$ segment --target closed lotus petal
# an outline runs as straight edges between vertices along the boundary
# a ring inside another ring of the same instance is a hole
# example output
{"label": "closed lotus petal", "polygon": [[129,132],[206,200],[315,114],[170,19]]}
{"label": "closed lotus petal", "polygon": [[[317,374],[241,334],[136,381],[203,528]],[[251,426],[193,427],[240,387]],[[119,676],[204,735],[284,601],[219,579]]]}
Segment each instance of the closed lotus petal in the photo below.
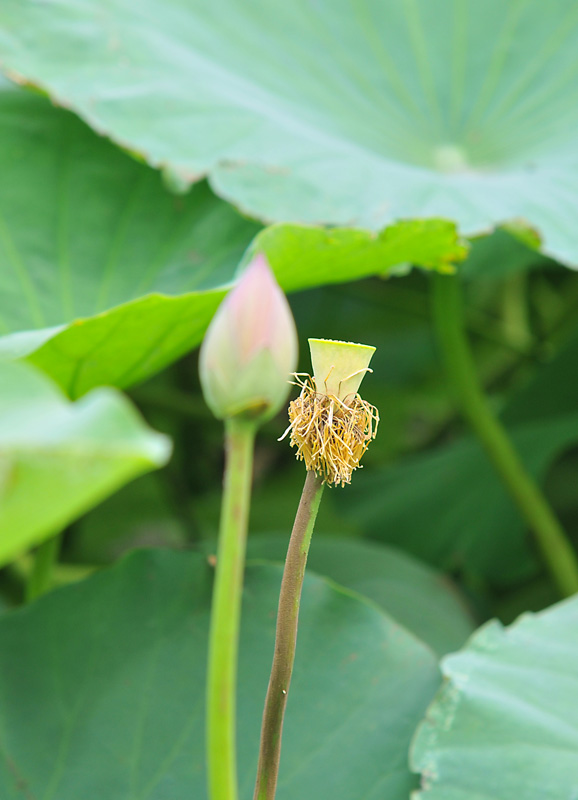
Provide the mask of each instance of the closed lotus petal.
{"label": "closed lotus petal", "polygon": [[250,263],[237,285],[226,297],[217,311],[208,329],[200,352],[200,378],[206,402],[217,417],[222,418],[244,415],[263,420],[275,414],[285,402],[289,388],[288,379],[296,367],[298,346],[296,329],[289,305],[264,256],[259,254]]}

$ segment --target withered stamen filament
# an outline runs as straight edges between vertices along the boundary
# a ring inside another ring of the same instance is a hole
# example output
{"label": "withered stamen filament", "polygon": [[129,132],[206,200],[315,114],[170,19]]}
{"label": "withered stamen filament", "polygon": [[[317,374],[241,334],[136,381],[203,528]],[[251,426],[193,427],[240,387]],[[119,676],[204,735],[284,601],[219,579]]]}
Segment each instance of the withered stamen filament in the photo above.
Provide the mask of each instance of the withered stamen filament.
{"label": "withered stamen filament", "polygon": [[350,482],[353,470],[359,467],[360,459],[376,434],[379,420],[378,410],[356,394],[342,400],[334,396],[316,392],[313,381],[309,376],[303,381],[296,375],[297,383],[301,388],[300,396],[290,404],[289,411],[290,424],[282,438],[289,433],[291,445],[296,447],[296,458],[304,460],[307,468],[322,477],[327,484],[344,485]]}

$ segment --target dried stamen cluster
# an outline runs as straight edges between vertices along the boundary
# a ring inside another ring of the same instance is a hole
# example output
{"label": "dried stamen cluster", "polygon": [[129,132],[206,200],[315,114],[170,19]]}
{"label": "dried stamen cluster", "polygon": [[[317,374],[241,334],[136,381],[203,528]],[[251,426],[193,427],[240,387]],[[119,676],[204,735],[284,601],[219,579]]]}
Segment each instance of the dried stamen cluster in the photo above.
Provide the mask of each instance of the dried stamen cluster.
{"label": "dried stamen cluster", "polygon": [[297,379],[301,389],[299,397],[290,403],[289,412],[290,424],[281,439],[290,433],[290,444],[297,447],[296,458],[304,460],[307,468],[322,477],[327,484],[344,485],[350,482],[353,470],[360,466],[359,462],[370,442],[376,435],[379,418],[377,409],[365,401],[356,393],[341,399],[332,394],[317,393],[312,379],[308,376],[305,381]]}

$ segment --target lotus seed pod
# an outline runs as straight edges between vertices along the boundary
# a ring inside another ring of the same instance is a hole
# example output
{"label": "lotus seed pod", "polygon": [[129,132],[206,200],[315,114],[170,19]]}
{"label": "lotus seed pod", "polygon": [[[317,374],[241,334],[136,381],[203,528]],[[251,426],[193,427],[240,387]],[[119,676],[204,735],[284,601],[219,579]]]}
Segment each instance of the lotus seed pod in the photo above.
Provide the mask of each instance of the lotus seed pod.
{"label": "lotus seed pod", "polygon": [[259,254],[253,258],[237,285],[231,290],[219,307],[207,331],[200,353],[200,378],[205,400],[217,418],[224,419],[241,415],[262,422],[278,412],[286,400],[289,389],[289,378],[296,368],[298,345],[296,329],[289,305],[270,268],[264,255]]}
{"label": "lotus seed pod", "polygon": [[316,388],[318,393],[332,395],[340,399],[356,394],[365,374],[369,369],[369,364],[376,348],[371,346],[347,342],[321,339],[309,339],[310,350]]}

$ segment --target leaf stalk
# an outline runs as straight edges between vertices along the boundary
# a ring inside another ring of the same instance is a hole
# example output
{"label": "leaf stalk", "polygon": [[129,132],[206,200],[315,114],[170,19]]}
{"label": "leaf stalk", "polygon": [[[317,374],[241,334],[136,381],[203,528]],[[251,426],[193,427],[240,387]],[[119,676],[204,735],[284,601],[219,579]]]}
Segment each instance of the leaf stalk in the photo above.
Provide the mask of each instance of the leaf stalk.
{"label": "leaf stalk", "polygon": [[461,290],[459,277],[436,274],[433,278],[433,314],[435,330],[450,381],[464,416],[469,423],[515,504],[532,531],[548,568],[561,594],[568,597],[578,591],[578,562],[577,557],[562,527],[536,482],[527,471],[501,423],[493,414],[480,384],[464,326]]}

